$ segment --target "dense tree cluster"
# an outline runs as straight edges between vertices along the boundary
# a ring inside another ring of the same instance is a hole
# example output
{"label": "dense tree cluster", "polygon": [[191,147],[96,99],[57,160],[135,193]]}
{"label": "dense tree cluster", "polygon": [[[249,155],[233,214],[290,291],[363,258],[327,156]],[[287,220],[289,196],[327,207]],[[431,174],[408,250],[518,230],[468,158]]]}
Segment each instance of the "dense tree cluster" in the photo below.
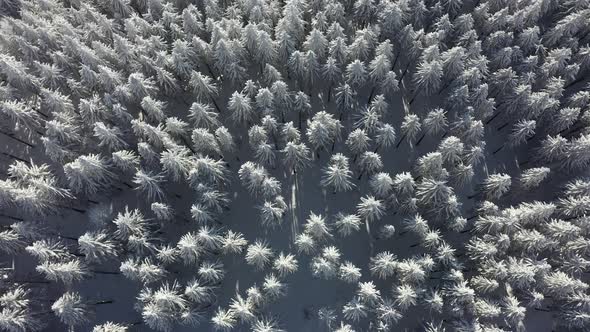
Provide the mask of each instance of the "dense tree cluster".
{"label": "dense tree cluster", "polygon": [[[197,326],[212,331],[302,331],[301,326],[289,326],[281,319],[301,309],[294,304],[288,313],[273,312],[273,304],[297,300],[296,281],[325,282],[347,289],[329,305],[305,313],[327,331],[518,331],[531,330],[582,331],[590,329],[590,179],[590,86],[590,2],[571,0],[233,0],[0,0],[0,200],[2,279],[0,283],[0,330],[11,332],[63,330],[110,332],[136,330],[174,331]],[[95,285],[135,285],[134,300],[101,297],[101,290],[91,291],[90,281]],[[115,322],[98,313],[107,306],[130,306],[137,316]],[[252,274],[256,279],[227,296],[225,282]],[[235,200],[242,200],[239,225],[227,221]],[[321,211],[303,204],[313,198],[332,206]],[[300,199],[319,190],[321,197]]]}

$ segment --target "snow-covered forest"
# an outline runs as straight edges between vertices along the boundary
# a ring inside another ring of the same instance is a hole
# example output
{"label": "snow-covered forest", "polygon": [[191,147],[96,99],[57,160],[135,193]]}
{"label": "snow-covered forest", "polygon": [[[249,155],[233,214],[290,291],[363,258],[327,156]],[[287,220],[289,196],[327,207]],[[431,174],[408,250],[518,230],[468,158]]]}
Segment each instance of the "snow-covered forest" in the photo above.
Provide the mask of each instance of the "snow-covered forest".
{"label": "snow-covered forest", "polygon": [[321,332],[408,331],[590,331],[590,33],[590,1],[577,0],[0,0],[0,330],[10,332],[47,331],[186,331]]}

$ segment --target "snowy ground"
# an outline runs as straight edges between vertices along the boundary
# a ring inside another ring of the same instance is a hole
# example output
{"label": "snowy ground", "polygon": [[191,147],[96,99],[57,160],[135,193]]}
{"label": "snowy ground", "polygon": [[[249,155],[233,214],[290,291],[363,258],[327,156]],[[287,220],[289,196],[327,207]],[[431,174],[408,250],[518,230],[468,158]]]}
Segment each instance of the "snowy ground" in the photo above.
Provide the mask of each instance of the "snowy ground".
{"label": "snowy ground", "polygon": [[[228,160],[232,174],[229,192],[232,199],[230,209],[220,219],[222,226],[243,233],[250,242],[259,239],[266,239],[275,252],[296,252],[293,242],[311,211],[331,218],[337,212],[354,212],[360,197],[368,192],[366,176],[357,182],[357,190],[347,193],[325,192],[320,186],[321,169],[328,161],[330,153],[325,151],[305,170],[293,176],[280,166],[270,172],[281,181],[283,194],[289,206],[289,210],[280,228],[268,229],[261,227],[255,201],[240,184],[237,178],[237,171],[241,163],[252,159],[244,127],[231,131],[236,138],[241,137],[239,160]],[[309,258],[299,254],[299,271],[287,277],[288,295],[266,308],[267,314],[278,317],[282,327],[289,331],[323,331],[316,317],[318,308],[328,306],[339,311],[343,304],[352,298],[355,286],[335,280],[320,280],[312,278],[309,268]],[[108,321],[139,322],[142,316],[133,307],[140,285],[119,275],[97,275],[76,285],[76,289],[88,298],[95,300],[114,300],[115,303],[97,306],[92,324]],[[502,171],[514,176],[519,175],[517,156],[527,159],[533,150],[524,146],[516,155],[509,149],[504,149],[495,155],[490,154],[505,140],[510,126],[499,132],[492,128],[500,126],[500,120],[496,120],[495,125],[486,126],[487,156],[484,166],[478,169],[473,184],[478,183],[486,172]],[[220,287],[218,304],[225,308],[237,291],[243,291],[253,284],[261,284],[266,272],[256,272],[246,264],[243,255],[224,258],[223,262],[227,269],[226,278]],[[435,149],[440,139],[426,137],[420,146],[412,148],[405,142],[398,149],[392,148],[381,152],[386,171],[392,176],[403,171],[411,171],[415,158]],[[344,260],[348,260],[363,269],[362,281],[372,280],[367,267],[370,258],[369,237],[363,229],[358,233],[344,239],[336,236],[332,243],[342,251]],[[87,229],[87,214],[67,210],[61,215],[41,221],[54,225],[62,235],[79,236]],[[388,249],[402,259],[420,253],[419,247],[409,247],[417,241],[412,235],[395,236],[389,240],[376,240],[374,254]],[[147,214],[149,207],[134,191],[127,189],[121,191],[116,190],[93,199],[112,204],[115,212],[122,211],[127,204],[130,208],[139,207]],[[175,208],[188,216],[192,202],[190,190],[186,184],[169,185],[168,192],[178,194],[183,198],[173,198],[171,202]],[[4,151],[24,159],[33,158],[37,163],[43,160],[39,148],[25,149],[11,140],[0,137]],[[386,120],[398,130],[405,111],[401,91],[390,101],[390,109]],[[17,279],[39,280],[40,276],[34,272],[34,263],[27,255],[16,257]],[[197,225],[178,221],[165,228],[162,237],[175,244],[183,233],[196,229]],[[530,312],[526,321],[531,331],[551,331],[551,317],[546,313]],[[421,310],[410,310],[398,326],[398,330],[420,330]],[[172,267],[168,280],[188,281],[195,272],[178,263]],[[466,198],[475,189],[468,187],[461,190],[454,188],[463,203],[463,217],[473,216],[473,201]],[[438,100],[419,98],[411,105],[412,111],[422,118]],[[389,210],[387,215],[373,227],[374,235],[381,224],[389,223],[399,227],[402,217]],[[185,115],[187,107],[179,102],[168,106],[179,116]],[[117,271],[119,262],[102,264],[94,269],[106,271]],[[452,243],[462,252],[458,244],[468,239],[468,234],[453,235]],[[382,293],[391,293],[391,285],[386,282],[375,280]],[[347,135],[353,120],[345,117],[343,136]],[[60,331],[65,327],[55,321],[46,331]],[[59,296],[60,291],[53,287],[46,297],[52,300]],[[319,111],[322,103],[317,95],[313,97],[314,110]],[[144,324],[131,327],[132,332],[150,330]],[[337,144],[334,152],[349,153],[342,144]],[[75,203],[82,209],[90,208],[92,204],[83,201]],[[203,323],[198,331],[212,331],[208,323]],[[174,331],[195,331],[195,329],[177,326]],[[531,193],[539,200],[551,193]],[[218,100],[226,100],[232,91],[227,90]],[[0,169],[4,172],[9,161],[6,157]],[[18,211],[4,211],[9,215],[19,215]],[[327,111],[335,113],[333,101]],[[239,326],[237,331],[247,331],[247,326]],[[91,324],[77,330],[89,331]],[[512,202],[527,200],[531,197],[522,197]],[[2,217],[4,224],[12,221]],[[358,326],[368,327],[366,321]],[[368,97],[369,91],[363,91],[363,95]],[[519,194],[513,191],[513,197]]]}

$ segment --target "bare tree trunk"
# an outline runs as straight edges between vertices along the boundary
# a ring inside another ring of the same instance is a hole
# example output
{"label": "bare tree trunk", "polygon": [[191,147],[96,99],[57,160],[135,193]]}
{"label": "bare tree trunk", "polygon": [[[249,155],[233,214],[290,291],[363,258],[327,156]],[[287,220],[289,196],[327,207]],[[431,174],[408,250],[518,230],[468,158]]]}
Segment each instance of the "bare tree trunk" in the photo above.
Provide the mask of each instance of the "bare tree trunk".
{"label": "bare tree trunk", "polygon": [[580,82],[581,82],[587,78],[587,77],[588,76],[584,75],[580,77],[571,82],[564,86],[564,90]]}
{"label": "bare tree trunk", "polygon": [[66,209],[74,211],[79,213],[82,214],[86,213],[86,210],[76,208],[72,207],[70,207],[58,204],[53,204],[54,206],[62,209]]}
{"label": "bare tree trunk", "polygon": [[489,119],[485,122],[486,125],[492,122],[495,118],[501,114],[503,110],[499,110],[501,111],[496,112],[496,114],[495,114]]}
{"label": "bare tree trunk", "polygon": [[18,221],[24,221],[24,219],[22,218],[12,216],[3,214],[0,214],[0,217],[2,217],[13,220]]}
{"label": "bare tree trunk", "polygon": [[395,68],[396,64],[397,64],[400,57],[399,51],[398,53],[395,58],[395,59],[391,68],[392,72]]}
{"label": "bare tree trunk", "polygon": [[415,100],[415,98],[419,95],[419,91],[417,88],[412,98],[410,99],[409,104],[410,106]]}
{"label": "bare tree trunk", "polygon": [[[587,127],[585,126],[580,126],[570,130],[569,132],[565,134],[565,137],[568,138],[575,134],[581,130],[585,129]],[[560,133],[561,135],[561,132]]]}
{"label": "bare tree trunk", "polygon": [[450,87],[452,83],[457,79],[455,78],[452,79],[447,81],[448,82],[444,84],[439,91],[438,94],[439,95],[445,90],[449,87]]}
{"label": "bare tree trunk", "polygon": [[509,122],[508,122],[504,123],[504,124],[497,128],[497,131],[500,131],[504,128],[509,125]]}
{"label": "bare tree trunk", "polygon": [[375,90],[375,86],[373,86],[370,93],[368,100],[367,105],[370,105],[371,101],[372,98]]}
{"label": "bare tree trunk", "polygon": [[218,112],[219,113],[221,113],[221,110],[216,101],[214,97],[213,96],[209,96],[210,98],[210,99],[214,105]]}
{"label": "bare tree trunk", "polygon": [[216,79],[219,77],[221,76],[217,75],[216,74],[207,62],[205,62],[205,65],[212,76]]}
{"label": "bare tree trunk", "polygon": [[1,131],[0,130],[0,134],[4,135],[16,141],[26,145],[32,148],[36,147],[32,144],[17,137],[12,133],[8,133]]}
{"label": "bare tree trunk", "polygon": [[421,141],[425,138],[426,134],[427,133],[423,133],[422,135],[416,143],[415,145],[418,146],[420,145]]}
{"label": "bare tree trunk", "polygon": [[365,223],[366,229],[369,239],[370,254],[372,257],[374,250],[374,240],[372,237],[369,223],[367,219],[365,219]]}
{"label": "bare tree trunk", "polygon": [[184,104],[189,107],[193,106],[192,105],[192,103],[190,103],[183,98],[179,98],[182,102]]}
{"label": "bare tree trunk", "polygon": [[404,134],[400,139],[396,146],[396,149],[399,148],[399,147],[406,137],[406,134]]}
{"label": "bare tree trunk", "polygon": [[6,156],[12,159],[20,161],[26,163],[28,165],[30,165],[30,162],[24,159],[9,153],[5,152],[1,152],[1,154]]}
{"label": "bare tree trunk", "polygon": [[191,145],[187,140],[187,139],[184,135],[180,137],[182,138],[181,139],[186,147],[192,152],[195,154],[197,153]]}
{"label": "bare tree trunk", "polygon": [[411,65],[411,61],[409,61],[400,78],[399,81],[400,84],[407,73],[410,65]]}
{"label": "bare tree trunk", "polygon": [[66,239],[74,241],[78,242],[78,238],[74,237],[66,236],[59,234],[53,233],[54,236],[64,239]]}
{"label": "bare tree trunk", "polygon": [[273,133],[272,135],[275,147],[275,148],[278,152],[279,148],[279,141],[276,135],[276,134]]}
{"label": "bare tree trunk", "polygon": [[502,144],[500,147],[493,151],[493,155],[494,155],[498,152],[503,149],[505,144]]}
{"label": "bare tree trunk", "polygon": [[9,279],[10,282],[22,284],[49,284],[52,282],[48,281],[40,280],[39,281],[35,280],[21,280]]}
{"label": "bare tree trunk", "polygon": [[119,275],[122,273],[118,272],[108,271],[92,270],[91,272],[95,273],[95,274],[112,275]]}

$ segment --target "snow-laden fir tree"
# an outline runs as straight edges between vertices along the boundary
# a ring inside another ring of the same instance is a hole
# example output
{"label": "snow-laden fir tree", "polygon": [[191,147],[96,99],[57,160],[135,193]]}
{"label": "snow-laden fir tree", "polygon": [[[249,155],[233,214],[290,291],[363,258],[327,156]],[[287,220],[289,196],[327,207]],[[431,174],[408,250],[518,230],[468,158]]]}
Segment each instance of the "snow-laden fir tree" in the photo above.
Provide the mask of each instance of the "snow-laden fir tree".
{"label": "snow-laden fir tree", "polygon": [[[0,1],[3,46],[0,52],[0,153],[5,166],[0,184],[0,250],[5,253],[0,308],[0,330],[15,331],[72,328],[97,331],[126,331],[136,325],[159,331],[189,329],[273,331],[314,324],[333,331],[454,330],[585,330],[589,328],[587,216],[590,212],[590,187],[584,171],[590,163],[587,77],[590,70],[588,11],[586,2],[409,1],[202,1],[198,5],[183,1],[34,2]],[[139,318],[119,323],[107,315],[129,309],[128,292],[119,292],[120,283],[112,282],[113,308],[90,316],[94,304],[81,298],[93,286],[97,292],[120,272],[124,278],[142,285],[134,299]],[[297,308],[299,280],[308,276],[313,298],[328,300],[322,309],[304,307],[304,319],[319,320],[305,325],[269,303],[276,300]],[[225,279],[251,283],[227,297]],[[265,271],[254,279],[244,276],[243,266]],[[336,287],[345,299],[341,304],[331,301]],[[351,283],[347,291],[336,283]],[[367,234],[358,234],[364,222]]]}

